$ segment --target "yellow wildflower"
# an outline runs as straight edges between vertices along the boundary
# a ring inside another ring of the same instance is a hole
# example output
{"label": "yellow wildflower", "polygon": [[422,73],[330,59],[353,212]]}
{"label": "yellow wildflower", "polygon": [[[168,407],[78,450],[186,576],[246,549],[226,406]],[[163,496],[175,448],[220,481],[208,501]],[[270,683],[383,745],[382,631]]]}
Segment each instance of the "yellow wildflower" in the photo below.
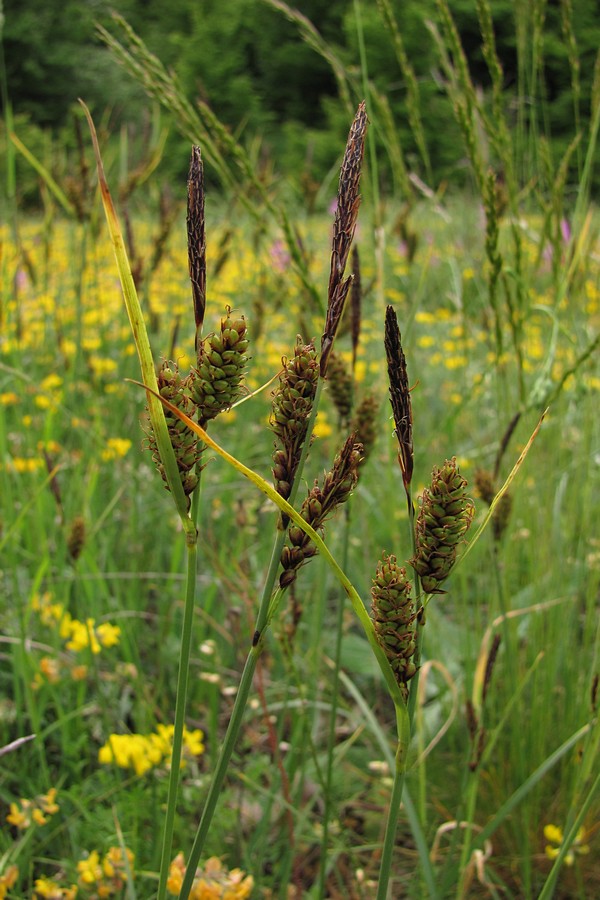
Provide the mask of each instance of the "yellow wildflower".
{"label": "yellow wildflower", "polygon": [[31,823],[30,808],[30,801],[21,799],[20,806],[15,802],[10,802],[10,811],[6,817],[7,822],[20,830],[24,830],[28,828]]}
{"label": "yellow wildflower", "polygon": [[[253,876],[246,876],[242,870],[236,868],[229,871],[217,857],[212,857],[207,860],[202,869],[197,870],[195,879],[190,894],[190,900],[246,900],[250,895],[254,885]],[[171,863],[167,885],[168,892],[173,896],[178,896],[181,888],[185,871],[185,862],[183,854],[179,853]]]}
{"label": "yellow wildflower", "polygon": [[46,794],[42,794],[39,799],[40,806],[47,814],[52,815],[56,813],[59,809],[57,802],[56,804],[57,788],[51,788]]}
{"label": "yellow wildflower", "polygon": [[109,648],[118,644],[119,642],[121,631],[120,627],[111,624],[107,622],[99,625],[96,630],[96,634],[101,645],[106,648]]}
{"label": "yellow wildflower", "polygon": [[103,461],[110,461],[115,459],[124,457],[129,451],[133,443],[129,439],[117,438],[109,438],[106,447],[102,452],[101,457]]}
{"label": "yellow wildflower", "polygon": [[[546,845],[545,850],[546,856],[550,859],[555,859],[558,855],[564,840],[564,834],[560,827],[553,824],[549,824],[544,827],[544,836],[550,843]],[[588,854],[590,850],[589,845],[583,843],[586,835],[585,829],[582,826],[578,831],[572,844],[564,857],[564,861],[567,866],[572,866],[575,860],[575,855],[584,855]]]}
{"label": "yellow wildflower", "polygon": [[4,900],[8,892],[16,883],[19,873],[18,867],[14,864],[9,866],[6,870],[0,877],[0,900]]}
{"label": "yellow wildflower", "polygon": [[100,863],[99,855],[98,851],[93,850],[86,859],[79,861],[77,865],[77,869],[79,873],[79,880],[82,885],[92,885],[102,880],[102,869]]}

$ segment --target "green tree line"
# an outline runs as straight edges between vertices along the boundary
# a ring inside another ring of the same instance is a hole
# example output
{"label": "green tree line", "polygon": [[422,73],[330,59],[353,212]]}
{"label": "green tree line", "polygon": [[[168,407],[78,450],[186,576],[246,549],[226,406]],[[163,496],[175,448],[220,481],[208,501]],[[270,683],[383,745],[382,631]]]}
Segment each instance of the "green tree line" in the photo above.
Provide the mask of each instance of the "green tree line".
{"label": "green tree line", "polygon": [[[339,83],[330,62],[303,38],[302,27],[265,0],[173,0],[168,5],[158,0],[116,0],[111,6],[128,21],[154,54],[177,75],[189,99],[201,97],[236,135],[260,138],[282,171],[307,170],[318,182],[333,163],[348,116],[339,99]],[[459,177],[464,154],[450,101],[444,88],[439,52],[429,24],[439,21],[437,0],[298,0],[297,11],[314,25],[321,40],[356,85],[366,78],[387,102],[407,165],[437,182]],[[95,31],[96,21],[111,29],[110,7],[96,0],[4,0],[2,14],[3,104],[9,101],[20,121],[56,132],[65,126],[78,96],[84,98],[96,116],[109,115],[111,129],[123,122],[138,122],[149,104],[139,84],[120,68]],[[600,38],[600,6],[587,0],[495,0],[491,5],[497,54],[502,68],[507,111],[520,86],[521,97],[531,89],[531,102],[557,155],[565,150],[576,130],[589,120],[593,78]],[[448,0],[463,45],[474,84],[483,92],[490,91],[490,74],[484,56],[478,7],[482,0]],[[391,11],[416,80],[430,171],[423,172],[424,164],[410,120],[409,95],[384,10]],[[528,16],[542,19],[542,45],[529,47]]]}

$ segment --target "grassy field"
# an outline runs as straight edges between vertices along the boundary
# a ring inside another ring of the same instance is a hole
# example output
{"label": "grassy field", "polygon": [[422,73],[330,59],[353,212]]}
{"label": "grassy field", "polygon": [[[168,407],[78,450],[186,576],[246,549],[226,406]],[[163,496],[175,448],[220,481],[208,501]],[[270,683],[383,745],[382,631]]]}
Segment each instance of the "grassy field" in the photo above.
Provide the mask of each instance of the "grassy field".
{"label": "grassy field", "polygon": [[[503,275],[494,288],[483,207],[469,195],[422,200],[411,212],[408,230],[393,207],[385,208],[377,242],[366,204],[357,231],[362,291],[362,326],[353,370],[351,325],[343,325],[335,347],[348,375],[354,410],[368,394],[374,398],[376,440],[349,504],[326,528],[326,542],[370,611],[371,582],[384,551],[407,561],[414,553],[388,392],[384,345],[385,305],[393,305],[401,328],[413,413],[415,501],[432,479],[432,469],[455,456],[477,510],[464,550],[548,406],[546,417],[494,520],[428,607],[404,798],[391,869],[391,897],[538,897],[594,897],[600,890],[597,775],[599,733],[597,720],[600,460],[598,329],[600,322],[600,240],[594,211],[554,220],[535,210],[520,219],[500,211],[497,221]],[[157,892],[185,603],[186,542],[179,517],[151,459],[143,392],[129,381],[141,375],[108,234],[98,209],[88,222],[27,218],[1,229],[0,496],[0,725],[1,767],[0,898],[154,897]],[[395,737],[394,709],[367,640],[322,556],[315,558],[280,601],[257,666],[247,707],[191,897],[374,897],[391,788]],[[204,449],[198,508],[198,562],[182,762],[168,890],[176,896],[249,651],[279,515],[270,501],[211,449]],[[203,334],[216,330],[228,306],[247,320],[250,359],[241,402],[210,424],[210,433],[232,456],[271,481],[271,398],[284,357],[291,358],[297,334],[320,341],[327,295],[332,216],[296,217],[304,259],[323,309],[296,278],[282,233],[207,198],[207,306]],[[138,286],[155,358],[175,360],[184,374],[194,361],[194,318],[187,267],[184,214],[177,218],[158,265]],[[339,407],[345,384],[332,374],[325,385],[302,483],[309,486],[328,468],[348,433]],[[150,261],[158,225],[150,213],[132,222],[139,259]]]}

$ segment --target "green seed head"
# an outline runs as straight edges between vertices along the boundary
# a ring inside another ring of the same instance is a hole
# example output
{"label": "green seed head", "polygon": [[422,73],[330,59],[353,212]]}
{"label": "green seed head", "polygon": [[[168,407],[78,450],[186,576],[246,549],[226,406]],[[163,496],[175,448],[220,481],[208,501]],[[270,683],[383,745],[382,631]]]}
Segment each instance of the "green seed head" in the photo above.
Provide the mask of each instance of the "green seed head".
{"label": "green seed head", "polygon": [[[169,434],[177,462],[181,481],[185,495],[192,493],[198,482],[198,477],[195,471],[196,465],[200,459],[201,451],[196,435],[176,416],[169,410],[165,408],[165,416]],[[195,408],[186,391],[186,381],[181,378],[176,362],[163,361],[157,377],[159,392],[162,396],[190,417],[194,414]],[[161,460],[152,426],[148,428],[149,445],[153,455],[153,460],[166,485],[166,474]]]}
{"label": "green seed head", "polygon": [[197,355],[197,365],[190,374],[187,385],[190,396],[197,408],[199,421],[203,425],[231,406],[239,395],[248,359],[246,352],[248,345],[246,324],[244,318],[233,318],[228,307],[226,315],[222,320],[219,334],[212,334],[199,344]]}
{"label": "green seed head", "polygon": [[447,578],[456,560],[457,549],[472,521],[474,514],[474,506],[472,500],[467,497],[466,490],[467,482],[460,473],[454,457],[440,468],[434,468],[430,488],[424,490],[416,523],[416,552],[410,563],[420,577],[423,590],[429,594],[439,592],[441,583]]}
{"label": "green seed head", "polygon": [[289,497],[294,477],[300,460],[316,390],[319,373],[315,346],[312,342],[306,345],[298,338],[292,359],[283,359],[283,370],[279,377],[279,386],[272,396],[272,411],[269,424],[277,439],[273,456],[273,476],[276,490],[285,498]]}
{"label": "green seed head", "polygon": [[384,555],[377,568],[371,591],[373,619],[375,630],[378,640],[386,655],[405,699],[408,694],[407,682],[415,675],[416,669],[413,659],[416,647],[416,618],[414,606],[411,596],[411,585],[406,576],[406,569],[397,565],[396,557]]}

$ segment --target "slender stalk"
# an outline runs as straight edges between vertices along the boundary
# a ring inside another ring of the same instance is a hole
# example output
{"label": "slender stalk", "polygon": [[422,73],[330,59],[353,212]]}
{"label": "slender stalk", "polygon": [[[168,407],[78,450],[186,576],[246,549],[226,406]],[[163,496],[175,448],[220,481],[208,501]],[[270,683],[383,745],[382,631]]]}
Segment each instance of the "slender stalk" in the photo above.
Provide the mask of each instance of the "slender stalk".
{"label": "slender stalk", "polygon": [[259,644],[250,648],[240,682],[232,714],[206,800],[201,819],[187,863],[186,871],[180,893],[180,900],[187,900],[193,885],[195,874],[216,807],[227,770],[240,730],[258,659],[262,650],[262,641]]}
{"label": "slender stalk", "polygon": [[395,758],[394,779],[383,846],[376,900],[387,900],[388,890],[397,825],[402,799],[406,769],[408,749],[410,744],[411,726],[405,704],[400,705],[395,704],[398,741]]}
{"label": "slender stalk", "polygon": [[181,636],[172,754],[168,791],[167,807],[164,826],[157,900],[165,900],[172,847],[172,842],[176,809],[182,751],[184,723],[187,697],[190,655],[194,613],[197,561],[197,538],[193,540],[193,535],[186,535],[187,562],[186,587],[183,622]]}
{"label": "slender stalk", "polygon": [[[329,833],[329,826],[331,811],[331,790],[335,735],[339,690],[339,675],[341,664],[341,655],[343,632],[344,596],[339,598],[336,626],[336,636],[334,654],[333,684],[328,728],[326,757],[327,761],[324,786],[324,805],[322,823],[322,831],[318,897],[325,897],[325,882],[327,870],[326,862]],[[350,505],[346,509],[343,545],[342,568],[346,572],[348,560],[350,525]]]}

